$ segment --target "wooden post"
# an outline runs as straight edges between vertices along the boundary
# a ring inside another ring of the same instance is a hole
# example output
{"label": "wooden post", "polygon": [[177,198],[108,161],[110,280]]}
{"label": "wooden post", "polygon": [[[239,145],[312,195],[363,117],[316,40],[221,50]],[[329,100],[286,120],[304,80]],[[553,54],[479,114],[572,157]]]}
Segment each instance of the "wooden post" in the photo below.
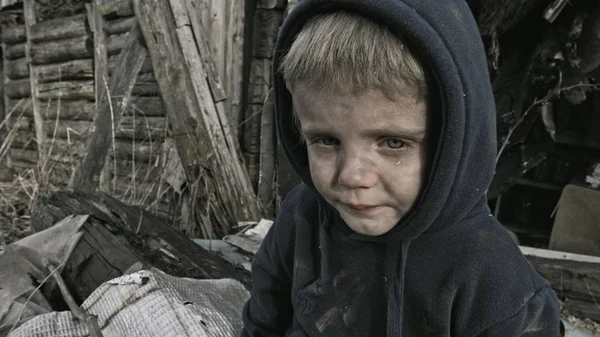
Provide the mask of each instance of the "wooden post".
{"label": "wooden post", "polygon": [[32,46],[31,35],[32,26],[36,24],[36,17],[35,0],[23,0],[24,11],[25,29],[27,39],[26,46],[26,57],[29,65],[30,81],[30,93],[34,116],[35,133],[38,149],[38,168],[42,168],[46,165],[44,164],[46,136],[43,127],[43,121],[39,105],[38,94],[39,96],[37,78],[31,55],[31,50]]}
{"label": "wooden post", "polygon": [[[99,111],[101,101],[104,96],[109,82],[108,65],[108,58],[106,40],[106,36],[104,32],[104,20],[99,11],[100,4],[99,0],[94,0],[92,4],[86,4],[86,7],[91,30],[94,36],[94,67],[95,93],[96,111]],[[100,174],[99,183],[99,187],[101,191],[110,192],[110,175],[108,171],[110,167],[110,156],[108,156],[104,166]],[[130,28],[135,28],[136,23]]]}
{"label": "wooden post", "polygon": [[228,9],[229,21],[228,28],[227,45],[226,74],[228,81],[225,88],[229,98],[229,113],[232,129],[237,138],[238,128],[242,121],[243,111],[242,112],[243,89],[244,59],[245,13],[245,5],[247,1],[243,0],[230,0]]}
{"label": "wooden post", "polygon": [[108,91],[102,96],[89,140],[87,144],[87,149],[82,163],[75,173],[71,184],[73,188],[89,192],[97,188],[99,183],[99,176],[105,164],[106,157],[109,151],[111,141],[114,137],[114,132],[124,111],[128,108],[131,94],[137,78],[138,73],[143,63],[147,53],[146,49],[142,46],[140,27],[136,26],[129,34],[126,47],[121,51],[119,65],[110,80]]}
{"label": "wooden post", "polygon": [[274,188],[277,157],[277,143],[275,122],[274,113],[274,102],[273,91],[268,91],[261,118],[260,151],[259,165],[258,190],[258,198],[268,215],[273,216],[274,204]]}
{"label": "wooden post", "polygon": [[196,185],[200,177],[207,185],[208,190],[201,193],[214,195],[217,200],[212,203],[215,211],[211,216],[219,219],[219,223],[226,232],[231,224],[242,220],[257,219],[260,215],[254,192],[251,186],[246,172],[237,153],[237,143],[231,133],[226,131],[230,128],[228,118],[218,106],[220,100],[215,95],[213,84],[219,82],[210,78],[210,65],[205,62],[211,58],[204,53],[205,39],[194,24],[186,4],[179,1],[159,0],[134,0],[134,9],[146,41],[160,89],[164,99],[170,124],[190,186]]}

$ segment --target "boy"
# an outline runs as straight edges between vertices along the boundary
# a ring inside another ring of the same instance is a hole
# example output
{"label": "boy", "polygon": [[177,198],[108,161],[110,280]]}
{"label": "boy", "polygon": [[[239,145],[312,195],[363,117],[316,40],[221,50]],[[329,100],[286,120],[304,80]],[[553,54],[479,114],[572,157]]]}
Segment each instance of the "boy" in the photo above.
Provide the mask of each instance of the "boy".
{"label": "boy", "polygon": [[279,135],[287,156],[303,183],[288,195],[253,264],[253,290],[243,312],[244,336],[364,336],[551,337],[559,335],[559,311],[556,295],[545,280],[532,269],[504,229],[489,212],[485,194],[494,171],[496,149],[495,136],[495,109],[483,47],[476,25],[464,0],[302,0],[286,19],[278,37],[274,59],[274,90]]}

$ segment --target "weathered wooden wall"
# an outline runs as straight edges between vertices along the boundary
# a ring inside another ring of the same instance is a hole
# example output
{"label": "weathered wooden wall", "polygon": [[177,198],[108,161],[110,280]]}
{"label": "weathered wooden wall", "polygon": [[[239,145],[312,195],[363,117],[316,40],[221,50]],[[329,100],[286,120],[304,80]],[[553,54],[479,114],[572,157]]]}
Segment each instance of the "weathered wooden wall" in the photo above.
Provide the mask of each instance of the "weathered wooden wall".
{"label": "weathered wooden wall", "polygon": [[[80,162],[85,142],[90,133],[96,111],[97,89],[108,87],[108,78],[95,75],[98,53],[94,52],[94,34],[88,14],[80,14],[32,24],[29,30],[31,69],[35,70],[32,77],[26,53],[27,38],[25,26],[15,26],[3,29],[2,34],[5,68],[5,91],[7,112],[18,106],[7,126],[14,129],[9,156],[10,166],[21,169],[36,169],[48,178],[50,184],[58,187],[65,186],[70,180],[76,166]],[[173,188],[164,177],[177,176],[172,171],[179,168],[169,133],[165,112],[149,57],[142,67],[134,87],[131,107],[127,110],[118,127],[111,131],[114,135],[101,189],[129,203],[145,205],[162,217],[174,218],[176,207],[172,205],[174,199]],[[100,33],[106,41],[107,72],[110,76],[130,30],[136,22],[132,12],[119,11],[103,17],[104,28]],[[36,82],[38,108],[42,121],[40,126],[47,139],[43,148],[37,144],[35,129],[35,111],[31,93],[32,79]],[[40,156],[47,159],[45,166],[39,168],[38,151],[44,151]]]}
{"label": "weathered wooden wall", "polygon": [[[48,181],[55,186],[65,186],[73,177],[73,173],[84,156],[82,152],[92,130],[100,96],[107,89],[129,31],[138,24],[130,0],[95,0],[96,7],[103,15],[100,22],[96,24],[90,4],[86,13],[18,26],[3,27],[2,33],[6,106],[7,111],[16,109],[8,124],[13,130],[9,159],[12,167],[23,169],[35,169],[48,176]],[[271,113],[264,114],[270,83],[270,70],[273,45],[287,0],[202,0],[192,2],[209,42],[210,53],[225,96],[224,105],[233,132],[241,142],[240,150],[256,191],[262,186],[262,197],[269,202],[273,200],[274,154],[275,139]],[[186,178],[166,114],[166,110],[153,69],[152,61],[148,55],[139,73],[133,91],[132,103],[114,130],[109,158],[100,180],[100,189],[129,203],[145,205],[174,221],[181,215],[181,206],[185,201],[180,192]],[[261,157],[261,129],[267,134],[262,140],[273,139],[263,149],[269,148],[267,164],[263,163],[262,175],[270,178],[259,182]],[[41,169],[39,157],[47,159]],[[266,122],[268,127],[260,127]]]}

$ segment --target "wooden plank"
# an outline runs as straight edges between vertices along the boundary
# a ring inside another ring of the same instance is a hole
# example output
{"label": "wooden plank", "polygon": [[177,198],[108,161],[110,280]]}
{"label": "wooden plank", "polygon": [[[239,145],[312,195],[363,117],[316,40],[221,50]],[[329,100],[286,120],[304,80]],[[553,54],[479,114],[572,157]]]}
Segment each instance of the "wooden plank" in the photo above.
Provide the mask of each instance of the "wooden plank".
{"label": "wooden plank", "polygon": [[277,140],[275,123],[273,95],[269,94],[264,106],[264,110],[261,115],[260,138],[260,150],[259,168],[257,193],[259,200],[266,210],[271,212],[271,216],[276,215],[272,213],[273,209],[275,192],[274,188],[277,153]]}
{"label": "wooden plank", "polygon": [[[65,100],[61,101],[53,100],[41,101],[40,106],[43,119],[54,119],[59,118],[65,120],[93,120],[96,112],[95,103],[89,100]],[[132,97],[132,101],[129,107],[124,114],[126,116],[139,116],[140,118],[165,117],[165,112],[164,103],[160,97]],[[7,111],[11,111],[14,107],[18,109],[17,115],[22,112],[24,116],[33,117],[33,113],[31,104],[19,104],[20,99],[9,99]]]}
{"label": "wooden plank", "polygon": [[600,264],[597,257],[586,257],[581,255],[558,252],[547,254],[541,254],[539,248],[533,252],[527,252],[522,250],[526,258],[537,272],[548,281],[559,297],[595,304],[600,295]]}
{"label": "wooden plank", "polygon": [[[271,60],[266,58],[252,58],[250,66],[250,74],[248,88],[248,104],[263,104],[271,87]],[[245,120],[249,116],[246,116]]]}
{"label": "wooden plank", "polygon": [[87,28],[86,15],[82,14],[78,14],[70,17],[62,17],[37,23],[31,27],[31,42],[42,42],[54,40],[58,40],[78,37],[87,35]]}
{"label": "wooden plank", "polygon": [[34,44],[31,48],[31,57],[34,64],[46,64],[67,61],[77,59],[89,59],[93,57],[93,39],[88,35],[67,39]]}
{"label": "wooden plank", "polygon": [[133,16],[131,17],[119,18],[114,20],[110,20],[105,22],[104,29],[105,33],[108,35],[120,34],[128,32],[137,24],[137,19]]}
{"label": "wooden plank", "polygon": [[12,45],[5,45],[4,49],[5,53],[5,58],[9,60],[12,60],[20,58],[25,57],[25,55],[26,43],[18,43],[20,44]]}
{"label": "wooden plank", "polygon": [[2,27],[1,37],[1,41],[9,45],[25,42],[26,40],[25,25],[16,25],[11,27]]}
{"label": "wooden plank", "polygon": [[[188,15],[189,11],[179,2],[162,0],[144,1],[134,0],[134,8],[151,55],[156,76],[167,107],[169,119],[179,152],[190,186],[194,186],[199,173],[205,168],[210,169],[219,185],[212,184],[209,177],[204,178],[218,199],[214,203],[216,209],[224,209],[220,214],[213,214],[224,228],[228,228],[230,224],[242,219],[256,219],[259,213],[254,194],[246,173],[237,157],[236,144],[231,134],[223,134],[223,125],[227,125],[227,117],[221,118],[213,100],[202,58],[198,53],[191,28]],[[232,209],[235,204],[237,209]]]}
{"label": "wooden plank", "polygon": [[[244,166],[238,155],[238,144],[231,129],[225,106],[215,95],[215,89],[212,84],[216,82],[210,78],[218,76],[205,66],[210,55],[205,54],[205,50],[207,38],[193,28],[201,29],[201,25],[190,24],[190,18],[187,14],[194,13],[190,9],[191,0],[187,2],[187,6],[182,6],[181,2],[170,0],[171,9],[175,18],[176,30],[192,83],[196,98],[199,102],[203,102],[202,117],[204,123],[209,131],[213,149],[220,158],[220,162],[224,175],[223,179],[233,182],[232,190],[241,192],[242,205],[248,207],[240,213],[241,219],[253,219],[258,216],[259,210],[255,194]],[[215,110],[210,109],[210,102],[215,102]],[[203,80],[200,74],[205,74],[209,77]],[[195,44],[190,42],[195,40]]]}
{"label": "wooden plank", "polygon": [[202,60],[205,72],[211,88],[212,97],[214,102],[219,102],[224,101],[227,97],[222,82],[223,76],[219,71],[214,59],[218,59],[211,51],[211,45],[209,36],[206,33],[202,23],[200,20],[198,2],[191,0],[184,0],[190,17],[188,22],[192,27],[194,39],[193,40],[197,44]]}
{"label": "wooden plank", "polygon": [[[228,105],[228,113],[231,125],[235,135],[237,136],[238,126],[241,123],[243,114],[242,107],[244,89],[243,85],[244,79],[244,47],[246,1],[244,0],[232,0],[228,2],[229,20],[227,42],[227,51],[228,51],[225,71],[228,81],[225,90],[229,96]],[[285,0],[276,0],[283,3]]]}
{"label": "wooden plank", "polygon": [[[229,79],[227,76],[226,70],[227,52],[228,54],[227,47],[228,22],[227,3],[232,1],[211,1],[210,6],[210,24],[211,26],[209,34],[205,34],[201,37],[197,38],[209,42],[210,49],[208,54],[214,60],[216,72],[221,80],[222,86],[227,88]],[[197,2],[193,0],[188,0],[187,2],[190,19],[191,18],[198,13],[190,8]],[[199,29],[194,29],[195,33]]]}
{"label": "wooden plank", "polygon": [[107,36],[106,45],[108,55],[118,55],[121,51],[127,44],[128,33],[122,33],[124,34],[119,34]]}
{"label": "wooden plank", "polygon": [[[44,100],[57,99],[75,100],[82,99],[94,100],[95,96],[94,89],[94,80],[72,80],[70,81],[39,83],[37,91],[38,93],[37,97]],[[31,88],[29,79],[17,80],[9,81],[10,85],[6,91],[7,96],[14,99],[25,98],[30,98]]]}
{"label": "wooden plank", "polygon": [[[133,140],[154,142],[161,141],[166,137],[166,119],[163,117],[154,117],[124,116],[114,131],[114,135],[115,139]],[[74,120],[62,119],[58,119],[50,120],[46,119],[42,122],[47,136],[56,138],[78,140],[86,140],[93,125],[93,120]],[[16,122],[12,126],[18,130],[27,131],[31,131],[31,118],[21,118]]]}
{"label": "wooden plank", "polygon": [[106,1],[103,1],[100,5],[98,9],[100,14],[104,16],[111,14],[116,14],[117,16],[121,16],[125,17],[134,15],[132,4],[131,0],[110,0]]}
{"label": "wooden plank", "polygon": [[99,108],[101,100],[106,94],[109,80],[108,67],[108,58],[105,33],[103,28],[104,26],[104,20],[98,9],[100,3],[98,0],[94,0],[92,4],[86,6],[88,12],[88,16],[91,17],[91,23],[94,40],[94,74],[95,96],[96,108]]}
{"label": "wooden plank", "polygon": [[[1,46],[0,55],[1,58],[0,63],[0,123],[4,122],[9,114],[10,110],[8,110],[8,99],[5,94],[4,86],[6,82],[7,76],[6,72],[7,70],[7,60],[3,57],[6,45],[4,42],[0,42],[0,48]],[[4,144],[8,130],[6,126],[0,126],[0,144]],[[3,166],[9,164],[5,161],[2,161],[5,163],[1,163],[0,166]],[[1,28],[0,32],[2,32]]]}
{"label": "wooden plank", "polygon": [[283,13],[279,11],[259,9],[255,11],[254,24],[254,35],[252,39],[253,43],[253,51],[252,56],[259,58],[272,58],[274,46],[279,27],[282,21]]}
{"label": "wooden plank", "polygon": [[83,80],[81,81],[66,81],[58,82],[40,83],[38,86],[38,97],[45,100],[54,99],[73,100],[84,99],[93,100],[95,96],[93,80]]}
{"label": "wooden plank", "polygon": [[256,7],[258,9],[283,9],[287,6],[287,1],[285,0],[257,0]]}
{"label": "wooden plank", "polygon": [[23,6],[25,25],[25,30],[27,38],[26,45],[26,56],[29,66],[30,93],[34,119],[36,140],[38,147],[38,158],[41,164],[45,157],[45,147],[46,137],[43,128],[43,121],[40,111],[38,98],[40,94],[38,90],[39,86],[35,68],[33,64],[32,51],[32,27],[37,23],[35,3],[33,0],[25,0]]}
{"label": "wooden plank", "polygon": [[25,57],[13,60],[6,60],[6,76],[11,79],[20,79],[29,77],[29,65]]}
{"label": "wooden plank", "polygon": [[127,47],[121,51],[121,60],[116,72],[117,76],[111,76],[108,94],[102,97],[94,124],[94,132],[89,140],[83,162],[75,173],[71,186],[77,189],[85,191],[92,191],[98,187],[100,174],[105,162],[111,142],[111,130],[118,124],[120,119],[130,102],[130,96],[134,86],[136,78],[147,52],[141,43],[141,32],[137,26],[129,33]]}
{"label": "wooden plank", "polygon": [[[102,283],[129,268],[134,258],[154,266],[174,276],[204,279],[232,278],[239,280],[248,288],[251,282],[249,273],[238,270],[219,257],[203,249],[161,220],[139,207],[131,206],[105,194],[89,194],[78,192],[61,191],[37,201],[32,214],[32,224],[37,231],[44,229],[71,214],[89,214],[88,220],[83,227],[84,236],[72,255],[62,275],[71,275],[71,282],[85,291],[77,293],[78,297],[85,298]],[[93,232],[103,229],[107,230],[102,233],[107,236],[117,233],[118,238],[105,238]],[[167,251],[168,255],[162,252]]]}
{"label": "wooden plank", "polygon": [[260,154],[260,143],[261,117],[263,113],[264,107],[262,104],[252,104],[248,107],[244,127],[243,142],[243,146],[244,152],[255,154]]}
{"label": "wooden plank", "polygon": [[40,83],[56,81],[85,80],[94,78],[93,63],[94,63],[92,59],[81,59],[77,60],[73,60],[45,65],[36,66],[37,75]]}
{"label": "wooden plank", "polygon": [[[144,59],[144,61],[142,67],[140,70],[140,74],[151,73],[153,72],[152,64],[152,60],[149,56]],[[111,55],[108,59],[108,72],[110,76],[114,70],[117,66],[118,65],[119,55]]]}

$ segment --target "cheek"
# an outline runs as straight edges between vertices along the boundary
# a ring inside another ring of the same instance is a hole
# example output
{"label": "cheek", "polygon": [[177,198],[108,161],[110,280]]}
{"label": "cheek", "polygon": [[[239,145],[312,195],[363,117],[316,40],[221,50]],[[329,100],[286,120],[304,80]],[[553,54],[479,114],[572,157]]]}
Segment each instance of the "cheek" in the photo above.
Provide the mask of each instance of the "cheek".
{"label": "cheek", "polygon": [[416,199],[423,188],[425,184],[426,170],[426,162],[419,156],[415,156],[411,158],[404,158],[394,165],[389,165],[387,171],[383,176],[387,177],[388,187],[397,198],[409,201]]}
{"label": "cheek", "polygon": [[334,163],[330,158],[329,160],[325,159],[321,156],[316,155],[309,150],[308,153],[309,165],[311,177],[316,188],[321,192],[322,189],[329,184],[335,172],[335,167]]}

